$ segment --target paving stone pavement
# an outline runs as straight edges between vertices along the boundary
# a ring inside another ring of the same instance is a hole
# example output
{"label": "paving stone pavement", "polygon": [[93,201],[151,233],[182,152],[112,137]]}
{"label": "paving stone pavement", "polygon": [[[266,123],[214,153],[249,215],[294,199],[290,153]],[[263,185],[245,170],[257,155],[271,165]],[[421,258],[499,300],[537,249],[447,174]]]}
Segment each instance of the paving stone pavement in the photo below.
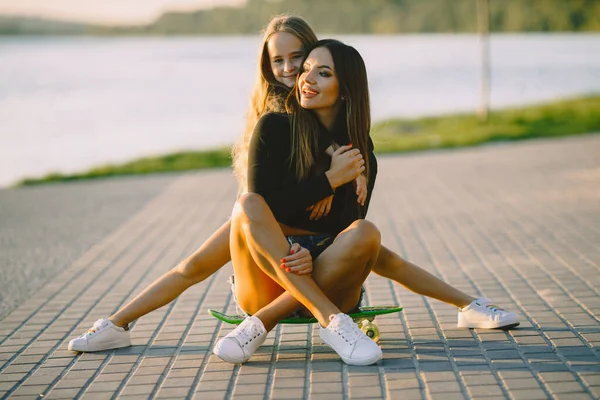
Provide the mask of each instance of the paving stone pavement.
{"label": "paving stone pavement", "polygon": [[33,186],[29,187],[0,189],[0,320],[54,276],[69,265],[93,245],[122,224],[124,220],[136,212],[181,174],[157,174],[150,176],[122,177],[99,181],[95,180],[70,184]]}
{"label": "paving stone pavement", "polygon": [[56,276],[0,322],[0,398],[173,398],[342,399],[347,398],[428,399],[591,399],[600,397],[600,134],[574,138],[536,141],[411,155],[379,157],[379,175],[369,217],[380,228],[384,245],[466,292],[490,297],[498,304],[522,314],[522,326],[509,332],[456,329],[456,308],[412,293],[395,283],[372,274],[367,281],[366,305],[398,304],[406,308],[401,314],[378,317],[384,359],[376,366],[360,367],[347,366],[320,340],[314,326],[279,325],[248,364],[231,366],[211,354],[213,343],[232,329],[207,315],[207,308],[235,311],[226,279],[232,270],[230,265],[183,294],[178,300],[138,320],[132,329],[133,347],[92,354],[68,352],[67,341],[90,327],[97,318],[111,314],[194,249],[227,218],[235,197],[235,185],[229,171],[201,172],[182,176]]}

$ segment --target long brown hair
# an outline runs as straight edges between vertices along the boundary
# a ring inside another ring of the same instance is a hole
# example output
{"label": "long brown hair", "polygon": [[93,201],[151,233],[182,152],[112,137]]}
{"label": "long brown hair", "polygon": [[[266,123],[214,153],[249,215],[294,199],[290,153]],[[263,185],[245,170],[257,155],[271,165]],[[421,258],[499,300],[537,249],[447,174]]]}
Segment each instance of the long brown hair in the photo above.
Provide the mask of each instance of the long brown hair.
{"label": "long brown hair", "polygon": [[[340,110],[345,110],[345,114],[348,137],[354,148],[359,149],[365,161],[365,176],[369,178],[369,152],[368,143],[371,121],[369,93],[366,69],[363,59],[355,48],[333,39],[325,39],[317,42],[311,47],[309,52],[317,48],[323,47],[329,50],[333,60],[335,73],[339,83],[339,93],[343,106]],[[296,88],[288,97],[286,103],[286,110],[293,116],[292,129],[292,150],[291,163],[299,180],[307,176],[314,161],[313,156],[317,142],[318,128],[316,117],[312,111],[303,109],[300,105],[299,88]]]}
{"label": "long brown hair", "polygon": [[247,191],[247,168],[249,144],[255,126],[259,118],[267,112],[283,112],[285,98],[289,92],[289,88],[275,79],[271,68],[267,45],[271,37],[278,32],[284,32],[292,34],[302,42],[303,49],[307,55],[308,50],[317,40],[315,33],[305,20],[299,17],[287,15],[280,15],[273,18],[264,29],[262,44],[260,48],[256,83],[253,89],[250,100],[250,106],[246,116],[246,126],[240,141],[233,146],[232,153],[234,171],[238,181],[239,194]]}

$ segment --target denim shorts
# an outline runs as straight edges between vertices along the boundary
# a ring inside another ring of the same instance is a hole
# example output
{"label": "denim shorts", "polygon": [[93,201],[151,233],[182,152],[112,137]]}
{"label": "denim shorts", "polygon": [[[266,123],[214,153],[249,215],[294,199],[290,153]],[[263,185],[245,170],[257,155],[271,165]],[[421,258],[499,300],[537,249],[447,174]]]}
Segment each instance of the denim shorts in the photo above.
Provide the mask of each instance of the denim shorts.
{"label": "denim shorts", "polygon": [[335,236],[324,234],[320,234],[318,235],[297,235],[287,236],[286,238],[290,244],[297,243],[302,247],[308,249],[312,257],[313,261],[334,242]]}

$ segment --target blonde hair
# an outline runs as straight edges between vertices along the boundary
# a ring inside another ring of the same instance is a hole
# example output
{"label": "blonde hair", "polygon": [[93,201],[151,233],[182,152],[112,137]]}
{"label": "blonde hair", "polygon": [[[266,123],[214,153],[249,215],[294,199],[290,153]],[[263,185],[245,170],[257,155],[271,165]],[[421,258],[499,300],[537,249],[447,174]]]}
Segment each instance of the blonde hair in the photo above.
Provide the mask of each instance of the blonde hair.
{"label": "blonde hair", "polygon": [[263,31],[263,40],[260,49],[257,79],[250,98],[250,106],[246,116],[246,125],[241,139],[233,146],[232,153],[234,172],[238,181],[238,190],[240,194],[247,192],[247,184],[248,156],[249,146],[255,125],[261,116],[268,112],[284,112],[284,100],[290,89],[275,79],[271,68],[267,45],[271,37],[278,32],[284,32],[292,34],[301,41],[305,54],[310,46],[317,42],[317,38],[314,32],[307,22],[298,16],[280,15],[272,18]]}

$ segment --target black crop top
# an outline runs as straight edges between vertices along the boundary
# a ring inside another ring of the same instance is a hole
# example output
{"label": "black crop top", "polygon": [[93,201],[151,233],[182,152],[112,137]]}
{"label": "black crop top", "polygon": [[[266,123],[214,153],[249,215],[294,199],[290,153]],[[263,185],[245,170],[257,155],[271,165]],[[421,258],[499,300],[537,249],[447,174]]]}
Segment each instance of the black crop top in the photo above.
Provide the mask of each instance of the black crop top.
{"label": "black crop top", "polygon": [[[248,190],[261,195],[270,207],[275,217],[278,221],[291,227],[299,228],[318,233],[337,234],[357,219],[364,218],[369,204],[377,172],[377,164],[373,151],[373,144],[369,137],[369,158],[370,176],[368,180],[368,194],[364,207],[358,204],[352,181],[343,185],[333,191],[325,174],[329,168],[331,158],[324,152],[333,142],[343,146],[349,143],[344,112],[340,112],[332,130],[328,131],[324,126],[320,125],[320,129],[317,149],[314,155],[315,162],[308,177],[299,182],[290,163],[291,151],[291,131],[290,116],[285,114],[269,113],[262,116],[257,123],[250,143],[248,163]],[[318,220],[309,220],[311,212],[306,209],[334,193],[332,206],[329,214]]]}

